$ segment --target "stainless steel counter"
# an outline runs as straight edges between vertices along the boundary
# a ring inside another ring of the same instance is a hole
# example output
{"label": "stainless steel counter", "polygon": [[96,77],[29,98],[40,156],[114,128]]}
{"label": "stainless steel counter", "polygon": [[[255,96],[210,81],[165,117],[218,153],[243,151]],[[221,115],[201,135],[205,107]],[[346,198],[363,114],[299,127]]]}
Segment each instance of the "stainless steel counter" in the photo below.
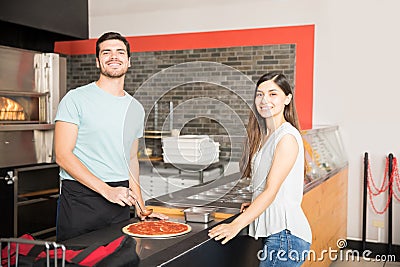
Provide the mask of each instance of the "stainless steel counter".
{"label": "stainless steel counter", "polygon": [[[251,182],[249,179],[241,178],[240,172],[229,175],[220,177],[213,181],[184,189],[152,199],[146,200],[146,205],[180,208],[184,208],[196,206],[202,206],[219,208],[224,209],[224,212],[234,214],[238,213],[242,203],[251,202],[252,192]],[[321,184],[342,170],[344,168],[337,168],[322,176],[317,179],[305,182],[303,192],[304,194]]]}
{"label": "stainless steel counter", "polygon": [[[239,173],[235,173],[227,176],[222,176],[215,180],[202,184],[181,190],[159,197],[147,200],[145,205],[151,205],[168,207],[183,208],[198,206],[202,206],[224,208],[226,213],[238,213],[242,202],[250,201],[250,196],[246,199],[240,199],[240,201],[235,201],[233,198],[239,197],[231,194],[234,190],[236,195],[239,190],[249,186],[250,181],[245,179],[239,179],[241,178]],[[233,209],[230,212],[229,209]]]}

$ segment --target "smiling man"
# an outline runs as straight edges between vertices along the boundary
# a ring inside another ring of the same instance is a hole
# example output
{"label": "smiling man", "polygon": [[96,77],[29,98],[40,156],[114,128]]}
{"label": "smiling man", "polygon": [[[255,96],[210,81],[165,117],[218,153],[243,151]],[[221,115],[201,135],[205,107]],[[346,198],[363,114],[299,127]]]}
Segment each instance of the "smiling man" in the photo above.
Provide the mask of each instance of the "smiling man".
{"label": "smiling man", "polygon": [[[96,42],[96,64],[100,71],[100,78],[96,81],[69,91],[60,103],[56,117],[55,136],[55,145],[56,161],[59,165],[61,182],[57,219],[57,241],[62,241],[130,218],[129,207],[138,204],[144,207],[139,184],[139,166],[137,157],[138,139],[143,135],[144,115],[144,110],[141,104],[124,90],[124,79],[130,64],[130,46],[128,41],[118,33],[109,32],[102,35]],[[150,215],[163,218],[163,214]],[[146,217],[137,212],[142,219]]]}

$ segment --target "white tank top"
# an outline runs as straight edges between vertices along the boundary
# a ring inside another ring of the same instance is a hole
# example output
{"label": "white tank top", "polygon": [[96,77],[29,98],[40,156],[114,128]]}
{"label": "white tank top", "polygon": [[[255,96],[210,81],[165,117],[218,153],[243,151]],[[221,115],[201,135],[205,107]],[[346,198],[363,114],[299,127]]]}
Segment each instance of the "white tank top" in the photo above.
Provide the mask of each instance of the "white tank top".
{"label": "white tank top", "polygon": [[301,207],[304,183],[304,150],[302,138],[298,130],[289,123],[285,122],[277,129],[273,132],[264,145],[253,157],[252,167],[253,201],[265,189],[266,179],[270,170],[275,150],[277,145],[284,135],[290,134],[294,136],[299,146],[299,151],[294,165],[286,178],[282,184],[277,194],[275,199],[265,211],[249,225],[249,235],[257,239],[260,237],[267,237],[286,229],[290,230],[292,234],[310,243],[312,239],[312,233],[307,219]]}

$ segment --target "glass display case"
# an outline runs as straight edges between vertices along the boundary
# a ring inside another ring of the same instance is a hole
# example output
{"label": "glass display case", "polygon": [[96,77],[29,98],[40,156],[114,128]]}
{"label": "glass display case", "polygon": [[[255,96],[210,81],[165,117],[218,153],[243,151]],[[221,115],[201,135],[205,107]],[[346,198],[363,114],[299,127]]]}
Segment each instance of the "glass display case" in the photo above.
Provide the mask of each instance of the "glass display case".
{"label": "glass display case", "polygon": [[309,130],[303,130],[302,133],[305,151],[306,164],[305,187],[309,188],[316,184],[321,182],[335,174],[347,166],[348,163],[347,158],[340,134],[338,126],[319,126]]}

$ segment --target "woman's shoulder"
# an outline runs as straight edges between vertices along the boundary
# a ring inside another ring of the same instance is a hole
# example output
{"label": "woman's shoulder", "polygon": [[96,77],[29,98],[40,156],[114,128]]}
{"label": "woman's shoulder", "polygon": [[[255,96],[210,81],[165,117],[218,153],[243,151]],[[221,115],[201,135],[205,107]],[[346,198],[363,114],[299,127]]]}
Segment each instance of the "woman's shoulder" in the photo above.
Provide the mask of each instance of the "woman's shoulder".
{"label": "woman's shoulder", "polygon": [[293,125],[288,122],[283,123],[281,126],[278,130],[277,137],[278,140],[281,140],[284,136],[289,135],[293,135],[298,142],[302,139],[300,132]]}
{"label": "woman's shoulder", "polygon": [[278,129],[281,134],[288,134],[299,135],[300,137],[300,133],[291,123],[287,122],[284,122],[286,123],[283,123],[279,129]]}

